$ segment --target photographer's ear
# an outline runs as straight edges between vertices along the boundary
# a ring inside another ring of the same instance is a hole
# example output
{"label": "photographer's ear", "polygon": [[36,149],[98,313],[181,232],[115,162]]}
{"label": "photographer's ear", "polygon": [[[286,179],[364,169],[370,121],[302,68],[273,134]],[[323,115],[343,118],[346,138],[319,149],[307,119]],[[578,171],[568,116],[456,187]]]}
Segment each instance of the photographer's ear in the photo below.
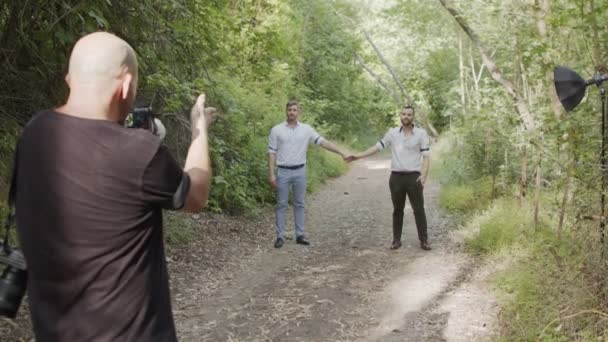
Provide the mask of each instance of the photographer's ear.
{"label": "photographer's ear", "polygon": [[127,72],[124,76],[121,86],[121,99],[123,100],[127,100],[130,98],[134,98],[135,96],[136,82],[137,81],[135,77],[133,77],[133,74]]}

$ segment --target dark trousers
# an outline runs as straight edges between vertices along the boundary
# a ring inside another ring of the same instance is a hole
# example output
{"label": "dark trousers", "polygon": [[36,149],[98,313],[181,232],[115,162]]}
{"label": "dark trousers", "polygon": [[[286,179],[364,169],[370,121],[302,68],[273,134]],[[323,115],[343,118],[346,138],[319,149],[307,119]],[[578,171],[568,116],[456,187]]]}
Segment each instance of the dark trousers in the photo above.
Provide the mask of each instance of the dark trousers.
{"label": "dark trousers", "polygon": [[421,174],[417,172],[405,174],[399,174],[393,172],[390,177],[389,184],[393,206],[393,235],[395,241],[401,241],[405,202],[407,197],[409,197],[411,206],[413,210],[416,225],[420,241],[427,241],[427,222],[424,208],[423,187],[417,180]]}

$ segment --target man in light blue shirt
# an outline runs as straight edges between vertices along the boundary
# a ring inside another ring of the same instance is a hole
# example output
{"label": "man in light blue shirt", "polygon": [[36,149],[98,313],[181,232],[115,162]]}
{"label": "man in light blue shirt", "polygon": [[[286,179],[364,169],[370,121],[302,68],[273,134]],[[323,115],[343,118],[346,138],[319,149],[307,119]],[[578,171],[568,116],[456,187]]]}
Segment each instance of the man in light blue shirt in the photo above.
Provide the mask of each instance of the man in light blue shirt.
{"label": "man in light blue shirt", "polygon": [[269,139],[269,183],[277,190],[276,225],[276,237],[275,248],[281,248],[284,243],[285,216],[288,206],[289,190],[293,185],[294,197],[294,208],[296,243],[309,246],[309,242],[304,235],[304,204],[306,188],[306,156],[308,145],[316,144],[345,158],[346,154],[329,141],[320,136],[311,126],[298,121],[298,101],[289,101],[286,106],[287,120],[271,128]]}

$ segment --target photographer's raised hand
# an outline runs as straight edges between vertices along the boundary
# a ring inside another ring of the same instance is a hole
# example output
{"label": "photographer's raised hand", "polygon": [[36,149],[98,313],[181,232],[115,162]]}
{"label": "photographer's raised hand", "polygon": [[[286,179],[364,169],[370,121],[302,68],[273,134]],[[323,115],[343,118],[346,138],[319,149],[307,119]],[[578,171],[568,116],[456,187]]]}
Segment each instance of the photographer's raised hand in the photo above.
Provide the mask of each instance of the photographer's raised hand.
{"label": "photographer's raised hand", "polygon": [[216,109],[217,108],[211,107],[206,107],[208,108],[204,108],[204,115],[206,120],[207,126],[208,127],[217,120],[217,118],[219,115]]}
{"label": "photographer's raised hand", "polygon": [[208,149],[208,142],[207,129],[213,120],[212,116],[208,121],[208,116],[205,112],[204,103],[205,105],[205,94],[200,94],[191,110],[192,141],[189,148],[184,169],[188,173],[190,180],[190,187],[183,210],[191,212],[196,212],[202,209],[207,203],[210,187],[210,181],[212,174]]}
{"label": "photographer's raised hand", "polygon": [[208,126],[207,119],[206,115],[204,115],[204,106],[206,99],[205,94],[200,94],[197,99],[191,110],[190,116],[191,122],[192,138],[193,140],[197,137],[200,132],[200,129],[204,129],[206,133],[206,131]]}

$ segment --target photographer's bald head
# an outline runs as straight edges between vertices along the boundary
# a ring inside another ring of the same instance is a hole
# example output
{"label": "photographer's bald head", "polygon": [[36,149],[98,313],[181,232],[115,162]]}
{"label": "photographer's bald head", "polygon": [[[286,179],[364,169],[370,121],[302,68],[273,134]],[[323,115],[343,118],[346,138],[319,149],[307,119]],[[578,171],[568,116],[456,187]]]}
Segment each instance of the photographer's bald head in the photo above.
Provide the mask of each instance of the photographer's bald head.
{"label": "photographer's bald head", "polygon": [[58,111],[71,115],[82,117],[120,122],[124,120],[135,99],[138,80],[138,64],[135,52],[131,46],[124,40],[110,33],[104,32],[96,32],[82,37],[75,45],[70,56],[68,73],[65,78],[70,90],[69,98],[64,106],[60,107]]}

